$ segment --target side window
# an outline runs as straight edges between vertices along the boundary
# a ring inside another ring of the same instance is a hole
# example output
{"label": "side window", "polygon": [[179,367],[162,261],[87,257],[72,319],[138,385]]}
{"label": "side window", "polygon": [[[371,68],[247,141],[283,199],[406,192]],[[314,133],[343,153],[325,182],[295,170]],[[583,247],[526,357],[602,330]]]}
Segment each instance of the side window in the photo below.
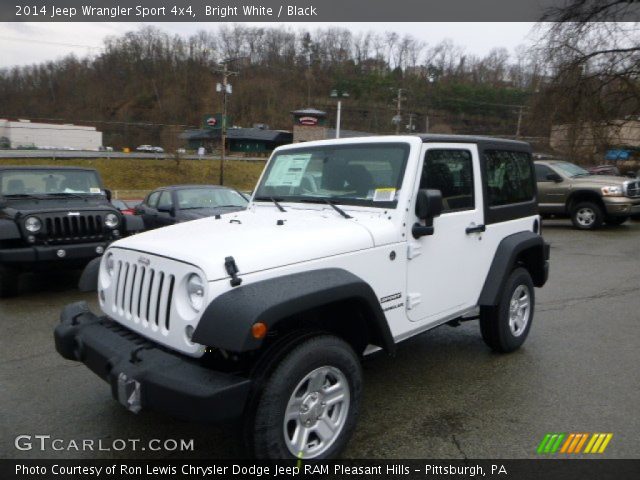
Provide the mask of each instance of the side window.
{"label": "side window", "polygon": [[158,203],[158,209],[168,209],[172,208],[173,203],[172,201],[171,192],[169,191],[163,191],[160,196]]}
{"label": "side window", "polygon": [[547,182],[551,181],[547,179],[547,175],[552,174],[554,173],[552,169],[545,165],[539,164],[535,164],[536,181],[539,182]]}
{"label": "side window", "polygon": [[457,211],[470,210],[475,207],[474,194],[473,164],[471,154],[468,150],[444,149],[427,150],[420,183],[420,188],[441,190],[443,201],[443,213]]}
{"label": "side window", "polygon": [[530,155],[524,152],[501,150],[486,150],[485,155],[485,164],[487,184],[487,204],[491,207],[525,202],[534,200],[535,183]]}
{"label": "side window", "polygon": [[155,191],[157,192],[152,192],[147,198],[145,202],[149,207],[155,208],[157,206],[159,195],[160,197],[160,192]]}

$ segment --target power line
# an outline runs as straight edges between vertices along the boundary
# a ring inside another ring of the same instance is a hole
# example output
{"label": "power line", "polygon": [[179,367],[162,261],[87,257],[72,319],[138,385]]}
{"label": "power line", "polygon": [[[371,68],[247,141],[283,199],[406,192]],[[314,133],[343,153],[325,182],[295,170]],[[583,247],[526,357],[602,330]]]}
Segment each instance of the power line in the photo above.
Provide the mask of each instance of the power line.
{"label": "power line", "polygon": [[60,42],[49,41],[43,40],[27,39],[23,39],[12,37],[0,36],[0,39],[3,40],[19,42],[41,44],[50,45],[71,47],[78,48],[85,48],[99,50],[104,47],[93,46],[81,44],[76,44]]}

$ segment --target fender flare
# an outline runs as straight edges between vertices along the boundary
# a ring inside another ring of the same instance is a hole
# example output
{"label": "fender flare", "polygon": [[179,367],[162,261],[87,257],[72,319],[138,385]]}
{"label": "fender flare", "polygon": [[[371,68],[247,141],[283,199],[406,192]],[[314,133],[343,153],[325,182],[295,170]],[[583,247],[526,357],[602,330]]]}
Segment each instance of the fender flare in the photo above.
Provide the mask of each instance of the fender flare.
{"label": "fender flare", "polygon": [[21,238],[21,234],[18,226],[15,221],[6,219],[0,219],[0,240],[12,240]]}
{"label": "fender flare", "polygon": [[479,306],[496,306],[499,302],[501,293],[509,275],[513,269],[519,256],[524,252],[530,251],[528,268],[532,276],[533,282],[536,287],[542,287],[546,282],[548,275],[549,246],[540,235],[528,231],[524,231],[505,237],[498,246],[478,301]]}
{"label": "fender flare", "polygon": [[282,276],[247,284],[230,290],[216,298],[208,305],[192,337],[194,342],[235,352],[242,352],[259,349],[262,344],[262,339],[255,339],[251,334],[251,326],[258,321],[265,323],[269,330],[281,320],[296,314],[318,307],[345,300],[357,300],[366,311],[366,321],[371,332],[372,342],[390,353],[395,352],[395,344],[384,313],[372,288],[361,278],[343,269],[332,268],[303,272]]}
{"label": "fender flare", "polygon": [[102,257],[96,257],[89,262],[85,267],[83,271],[79,280],[78,287],[81,292],[97,292],[99,273]]}

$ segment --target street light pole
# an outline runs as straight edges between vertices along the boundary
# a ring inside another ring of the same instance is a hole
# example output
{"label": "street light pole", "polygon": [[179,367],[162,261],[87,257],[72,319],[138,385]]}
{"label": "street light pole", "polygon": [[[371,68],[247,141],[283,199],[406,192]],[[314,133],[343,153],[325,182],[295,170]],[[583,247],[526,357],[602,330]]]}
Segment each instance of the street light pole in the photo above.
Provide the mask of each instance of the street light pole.
{"label": "street light pole", "polygon": [[228,70],[228,62],[234,59],[227,59],[222,62],[222,70],[217,70],[217,72],[222,74],[222,84],[217,85],[217,91],[221,91],[223,98],[223,107],[221,133],[221,156],[219,176],[219,184],[224,185],[224,167],[226,156],[227,119],[227,95],[231,93],[231,86],[228,82],[228,77],[232,75],[238,75],[238,72],[233,72]]}
{"label": "street light pole", "polygon": [[340,138],[341,120],[341,98],[348,98],[349,94],[347,92],[343,92],[335,89],[330,92],[330,97],[337,98],[337,104],[336,127],[336,139]]}

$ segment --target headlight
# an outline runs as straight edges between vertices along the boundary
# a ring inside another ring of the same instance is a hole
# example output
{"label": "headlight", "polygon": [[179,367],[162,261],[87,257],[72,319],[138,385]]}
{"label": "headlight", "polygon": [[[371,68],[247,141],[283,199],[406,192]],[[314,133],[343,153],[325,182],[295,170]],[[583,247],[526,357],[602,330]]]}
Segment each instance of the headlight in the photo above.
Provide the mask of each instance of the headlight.
{"label": "headlight", "polygon": [[105,269],[106,271],[109,276],[113,276],[115,268],[115,263],[112,252],[106,255],[105,262]]}
{"label": "headlight", "polygon": [[204,303],[204,282],[201,277],[197,274],[191,274],[187,280],[187,292],[190,303],[193,309],[199,312],[202,308]]}
{"label": "headlight", "polygon": [[25,221],[25,226],[26,230],[32,233],[35,233],[41,230],[42,226],[42,224],[38,217],[28,217]]}
{"label": "headlight", "polygon": [[624,192],[623,191],[623,187],[619,185],[615,186],[606,186],[601,188],[601,189],[603,196],[623,196]]}
{"label": "headlight", "polygon": [[119,220],[118,216],[112,213],[110,213],[105,216],[104,224],[109,228],[114,228],[119,224]]}

